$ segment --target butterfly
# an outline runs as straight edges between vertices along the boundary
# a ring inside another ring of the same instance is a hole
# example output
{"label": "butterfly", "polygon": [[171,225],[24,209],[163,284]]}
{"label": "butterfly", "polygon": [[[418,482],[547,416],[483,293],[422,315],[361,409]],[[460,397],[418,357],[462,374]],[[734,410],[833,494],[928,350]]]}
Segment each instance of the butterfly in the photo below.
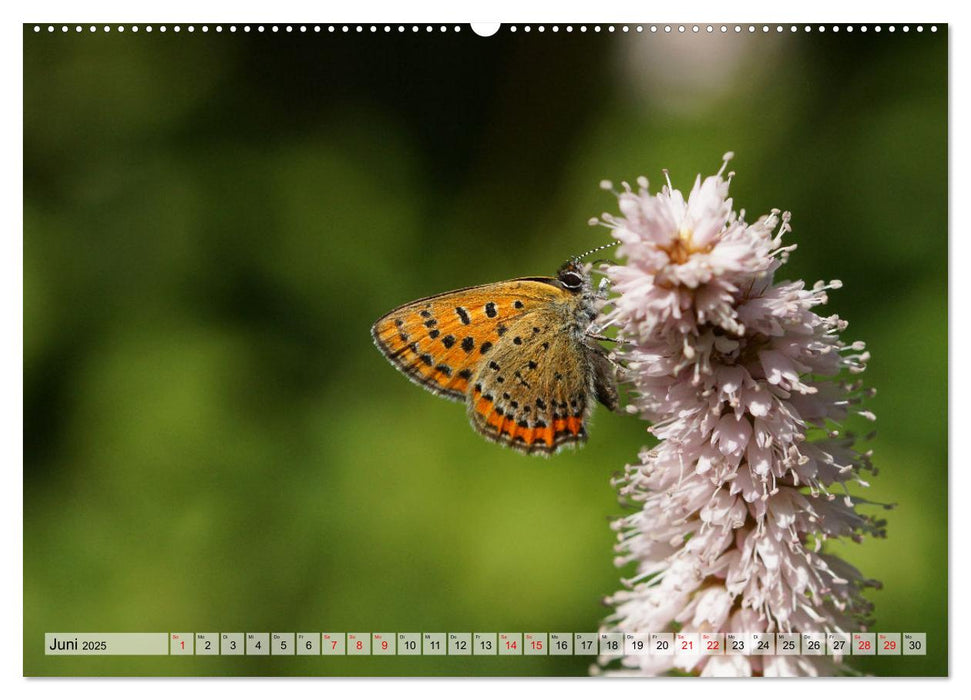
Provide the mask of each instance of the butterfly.
{"label": "butterfly", "polygon": [[614,365],[597,339],[610,340],[592,332],[597,300],[604,295],[592,286],[588,270],[575,257],[562,265],[555,277],[528,277],[460,289],[416,300],[393,309],[374,323],[371,332],[376,346],[394,366],[414,382],[442,397],[465,402],[471,426],[489,440],[529,453],[550,455],[563,446],[581,443],[587,439],[586,425],[595,399],[613,411],[619,406]]}

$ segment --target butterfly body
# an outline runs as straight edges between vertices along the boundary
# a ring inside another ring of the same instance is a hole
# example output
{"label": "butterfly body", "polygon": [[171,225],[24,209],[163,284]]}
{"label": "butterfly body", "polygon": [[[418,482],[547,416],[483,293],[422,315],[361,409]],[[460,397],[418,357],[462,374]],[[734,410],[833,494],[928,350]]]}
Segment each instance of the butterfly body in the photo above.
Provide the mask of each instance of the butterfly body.
{"label": "butterfly body", "polygon": [[395,367],[424,388],[449,399],[465,401],[472,426],[485,437],[527,453],[551,454],[562,446],[582,442],[587,438],[586,423],[596,399],[612,410],[618,406],[613,367],[603,348],[588,334],[596,313],[597,292],[592,289],[588,275],[577,261],[570,261],[553,277],[531,277],[466,288],[421,299],[396,308],[377,321],[371,331],[376,345]]}

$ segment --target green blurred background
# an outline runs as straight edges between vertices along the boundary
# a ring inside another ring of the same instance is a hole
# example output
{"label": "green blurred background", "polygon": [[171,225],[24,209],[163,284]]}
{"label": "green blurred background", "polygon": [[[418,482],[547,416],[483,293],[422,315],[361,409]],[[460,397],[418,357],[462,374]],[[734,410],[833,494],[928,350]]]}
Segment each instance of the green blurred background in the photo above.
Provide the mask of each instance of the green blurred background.
{"label": "green blurred background", "polygon": [[894,503],[887,539],[838,547],[846,558],[885,586],[873,594],[877,631],[927,631],[927,657],[856,659],[855,667],[872,674],[947,674],[947,32],[770,33],[714,35],[502,30],[487,40],[469,31],[273,33],[46,32],[24,29],[24,670],[26,674],[585,675],[590,657],[492,658],[56,658],[43,656],[44,631],[594,631],[607,611],[600,599],[619,587],[608,520],[621,512],[608,479],[646,443],[644,423],[599,409],[586,447],[544,461],[489,444],[470,429],[461,406],[420,391],[392,369],[371,344],[369,325],[386,310],[414,298],[466,285],[553,272],[565,258],[609,240],[586,220],[617,204],[597,183],[646,175],[656,184],[667,167],[676,185],[689,190],[696,173],[713,173],[725,151],[735,150],[733,196],[751,219],[773,207],[792,210],[796,251],[783,277],[844,280],[827,310],[851,321],[847,339],[865,339],[874,357],[864,379],[880,391],[870,406],[878,415],[871,500]]}

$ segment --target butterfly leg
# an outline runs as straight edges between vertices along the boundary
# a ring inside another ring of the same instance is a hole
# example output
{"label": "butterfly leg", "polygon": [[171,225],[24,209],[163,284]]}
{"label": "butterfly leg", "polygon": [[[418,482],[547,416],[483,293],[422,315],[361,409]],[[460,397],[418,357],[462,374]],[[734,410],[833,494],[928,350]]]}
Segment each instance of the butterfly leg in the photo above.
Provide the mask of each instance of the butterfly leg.
{"label": "butterfly leg", "polygon": [[606,277],[602,277],[598,284],[594,296],[598,299],[608,301],[611,284],[610,279]]}
{"label": "butterfly leg", "polygon": [[587,331],[586,336],[594,340],[616,343],[619,345],[633,345],[633,342],[628,340],[609,337],[595,331]]}
{"label": "butterfly leg", "polygon": [[[603,400],[609,396],[609,390],[611,386],[615,387],[618,381],[626,383],[633,381],[633,373],[619,360],[615,353],[606,351],[601,345],[588,345],[594,358],[595,375],[598,392],[598,399],[612,410],[619,412],[617,407],[616,388],[614,388],[614,400]],[[605,338],[614,342],[622,342],[628,345],[632,345],[632,341],[619,341],[615,339]],[[610,385],[601,392],[600,387],[601,383]],[[614,381],[608,381],[609,377]]]}

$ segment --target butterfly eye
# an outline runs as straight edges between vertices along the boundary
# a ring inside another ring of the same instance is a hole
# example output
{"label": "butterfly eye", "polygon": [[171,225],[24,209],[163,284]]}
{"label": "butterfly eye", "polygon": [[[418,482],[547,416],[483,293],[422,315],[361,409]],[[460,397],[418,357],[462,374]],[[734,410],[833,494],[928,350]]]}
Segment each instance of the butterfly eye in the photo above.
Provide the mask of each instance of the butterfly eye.
{"label": "butterfly eye", "polygon": [[569,270],[565,270],[560,273],[559,278],[564,287],[568,289],[580,289],[583,283],[583,279],[581,275],[576,272]]}

